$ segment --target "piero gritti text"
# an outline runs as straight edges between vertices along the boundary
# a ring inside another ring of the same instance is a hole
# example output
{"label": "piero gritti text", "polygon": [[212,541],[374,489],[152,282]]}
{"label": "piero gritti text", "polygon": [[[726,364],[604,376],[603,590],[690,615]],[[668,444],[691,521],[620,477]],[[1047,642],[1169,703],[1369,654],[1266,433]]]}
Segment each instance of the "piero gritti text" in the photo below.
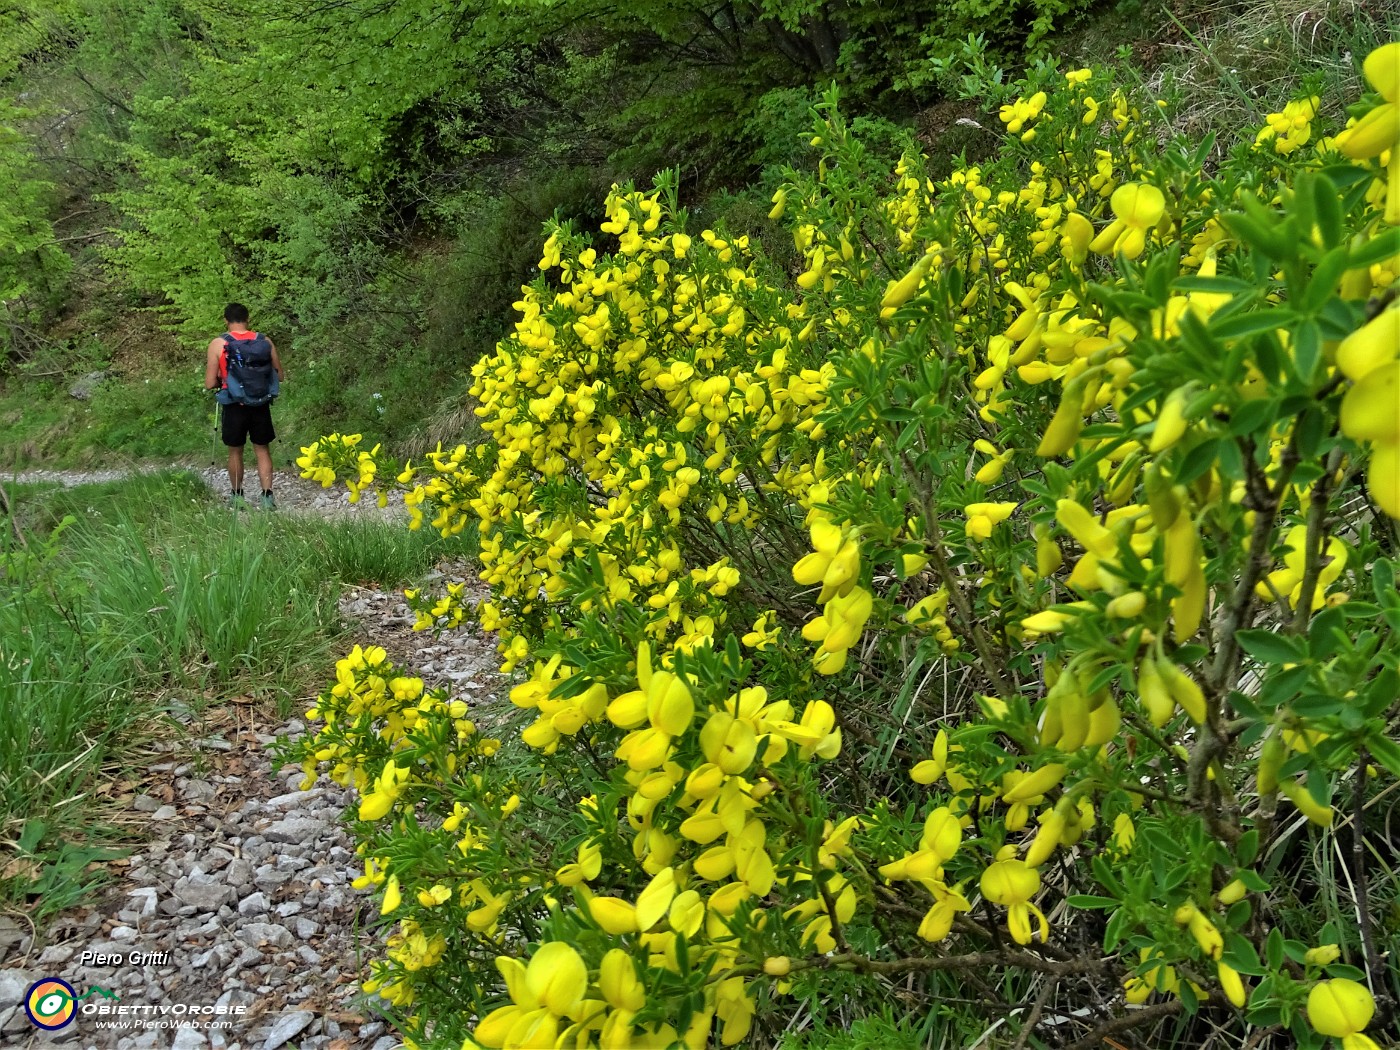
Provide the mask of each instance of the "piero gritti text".
{"label": "piero gritti text", "polygon": [[153,966],[168,965],[171,952],[98,953],[100,952],[83,951],[79,960],[79,965],[100,966]]}

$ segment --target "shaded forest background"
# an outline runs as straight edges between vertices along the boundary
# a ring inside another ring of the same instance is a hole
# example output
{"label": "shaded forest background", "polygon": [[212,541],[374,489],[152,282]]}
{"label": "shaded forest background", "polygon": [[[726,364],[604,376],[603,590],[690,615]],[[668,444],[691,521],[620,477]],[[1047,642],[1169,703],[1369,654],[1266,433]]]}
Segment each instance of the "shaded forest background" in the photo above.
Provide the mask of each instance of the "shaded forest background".
{"label": "shaded forest background", "polygon": [[199,361],[229,299],[245,301],[283,349],[291,378],[279,410],[286,454],[328,429],[368,429],[410,453],[462,434],[467,369],[506,330],[520,286],[534,277],[543,220],[555,214],[595,229],[608,185],[674,167],[693,225],[751,234],[781,261],[793,250],[767,221],[768,197],[786,167],[809,164],[809,107],[835,82],[869,147],[894,157],[913,140],[941,166],[991,149],[999,84],[1028,63],[1126,60],[1165,89],[1193,93],[1197,120],[1237,123],[1255,95],[1278,98],[1281,80],[1306,91],[1355,67],[1339,59],[1383,18],[1380,5],[1349,0],[1317,6],[1179,3],[1169,11],[1152,0],[917,0],[910,2],[563,0],[501,4],[466,0],[0,0],[0,465],[193,455],[208,444],[209,404],[200,391]]}

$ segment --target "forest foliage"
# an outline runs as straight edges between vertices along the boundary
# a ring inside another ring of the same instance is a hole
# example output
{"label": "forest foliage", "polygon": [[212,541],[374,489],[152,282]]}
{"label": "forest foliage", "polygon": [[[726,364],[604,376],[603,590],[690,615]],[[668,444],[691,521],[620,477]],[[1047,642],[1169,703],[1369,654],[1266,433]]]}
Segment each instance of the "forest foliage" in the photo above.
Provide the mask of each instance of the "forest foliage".
{"label": "forest foliage", "polygon": [[[902,4],[897,17],[881,4],[653,2],[619,6],[594,0],[515,4],[374,0],[309,4],[287,0],[63,0],[62,4],[21,0],[0,12],[0,83],[36,102],[34,111],[0,110],[0,171],[11,186],[4,211],[7,348],[13,358],[36,345],[34,332],[62,309],[63,269],[49,225],[56,191],[101,202],[112,237],[100,240],[100,256],[123,284],[161,310],[165,321],[190,336],[218,326],[222,302],[246,299],[266,325],[293,329],[315,345],[357,315],[400,312],[421,328],[428,282],[412,268],[411,247],[437,235],[473,258],[455,291],[497,324],[475,348],[492,345],[525,271],[501,268],[494,244],[472,235],[486,209],[498,216],[503,201],[535,196],[505,240],[526,242],[557,209],[574,214],[611,181],[676,166],[690,189],[707,189],[753,177],[760,158],[788,160],[796,143],[792,102],[833,79],[887,113],[910,112],[926,96],[928,58],[974,31],[1008,47],[1036,40],[1075,5],[1060,0]],[[401,346],[410,340],[390,325],[376,336]],[[544,174],[575,171],[573,181]],[[523,190],[533,182],[556,193]]]}

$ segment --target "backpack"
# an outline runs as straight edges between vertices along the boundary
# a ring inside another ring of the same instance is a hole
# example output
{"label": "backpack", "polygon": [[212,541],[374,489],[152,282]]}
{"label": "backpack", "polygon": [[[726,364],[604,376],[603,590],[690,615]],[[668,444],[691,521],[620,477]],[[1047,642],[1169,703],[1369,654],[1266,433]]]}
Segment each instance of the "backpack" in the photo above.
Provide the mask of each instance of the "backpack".
{"label": "backpack", "polygon": [[277,397],[280,384],[272,362],[270,341],[260,333],[253,333],[252,339],[236,339],[230,334],[222,337],[225,345],[224,356],[224,390],[229,402],[254,407],[270,404]]}

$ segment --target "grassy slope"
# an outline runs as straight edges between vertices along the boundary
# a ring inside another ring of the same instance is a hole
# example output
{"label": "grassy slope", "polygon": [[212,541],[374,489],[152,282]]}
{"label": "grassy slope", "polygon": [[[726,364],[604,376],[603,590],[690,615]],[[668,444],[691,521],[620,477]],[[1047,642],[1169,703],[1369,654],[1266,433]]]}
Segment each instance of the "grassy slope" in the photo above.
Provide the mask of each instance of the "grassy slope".
{"label": "grassy slope", "polygon": [[38,906],[51,911],[72,900],[93,847],[116,835],[86,800],[102,785],[142,762],[142,742],[175,734],[172,710],[200,710],[239,694],[260,698],[270,718],[317,694],[340,648],[343,634],[336,601],[342,581],[397,585],[418,577],[443,557],[469,553],[462,544],[384,524],[254,515],[230,515],[212,502],[200,479],[173,472],[66,490],[40,486],[10,486],[14,522],[0,517],[0,802],[0,841],[16,851],[16,864],[0,873],[0,899],[23,900],[42,889]]}

